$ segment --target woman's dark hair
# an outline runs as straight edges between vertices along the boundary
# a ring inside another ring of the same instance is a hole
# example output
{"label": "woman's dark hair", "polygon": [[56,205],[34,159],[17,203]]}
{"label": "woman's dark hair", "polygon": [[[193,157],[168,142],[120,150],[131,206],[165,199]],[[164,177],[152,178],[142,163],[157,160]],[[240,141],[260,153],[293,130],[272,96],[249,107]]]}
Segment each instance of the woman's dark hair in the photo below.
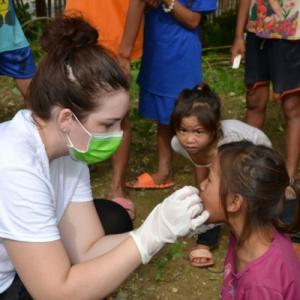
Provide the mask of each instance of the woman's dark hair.
{"label": "woman's dark hair", "polygon": [[209,132],[211,133],[214,141],[219,138],[220,132],[221,104],[220,97],[213,91],[210,88],[207,84],[202,84],[204,85],[194,87],[193,89],[185,89],[180,93],[178,97],[173,111],[171,116],[171,120],[170,124],[173,131],[175,132],[179,130],[183,118],[193,116],[197,118],[199,123]]}
{"label": "woman's dark hair", "polygon": [[256,145],[247,141],[241,141],[223,145],[218,148],[218,154],[220,166],[220,195],[222,206],[227,217],[226,204],[227,198],[230,193],[239,194],[246,200],[247,210],[245,224],[239,243],[245,241],[253,230],[264,227],[267,228],[272,224],[280,230],[290,232],[298,231],[300,227],[300,216],[299,201],[300,195],[299,190],[296,185],[292,184],[291,185],[295,192],[298,204],[297,212],[292,223],[285,227],[278,221],[282,214],[285,202],[285,193],[286,189],[289,185],[289,178],[283,158],[272,149],[261,145]]}
{"label": "woman's dark hair", "polygon": [[107,93],[122,89],[128,90],[129,86],[125,76],[115,60],[104,48],[97,44],[98,36],[98,31],[80,17],[75,17],[61,17],[54,20],[49,24],[43,34],[41,41],[42,47],[46,52],[31,83],[27,97],[27,102],[29,107],[35,115],[45,120],[49,119],[51,115],[51,110],[54,106],[58,106],[68,108],[80,119],[86,118],[87,113],[92,111],[102,103],[98,100],[103,93]]}

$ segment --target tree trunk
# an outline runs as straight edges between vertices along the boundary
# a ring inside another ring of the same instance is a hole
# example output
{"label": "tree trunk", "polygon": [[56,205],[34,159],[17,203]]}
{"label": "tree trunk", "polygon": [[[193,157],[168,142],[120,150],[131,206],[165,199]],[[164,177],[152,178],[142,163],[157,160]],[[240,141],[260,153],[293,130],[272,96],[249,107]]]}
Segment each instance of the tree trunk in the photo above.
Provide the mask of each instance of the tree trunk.
{"label": "tree trunk", "polygon": [[40,17],[41,16],[47,16],[47,12],[46,1],[44,0],[37,0],[35,1],[36,7],[36,16]]}
{"label": "tree trunk", "polygon": [[47,0],[48,14],[49,17],[51,17],[52,11],[52,1],[51,0]]}

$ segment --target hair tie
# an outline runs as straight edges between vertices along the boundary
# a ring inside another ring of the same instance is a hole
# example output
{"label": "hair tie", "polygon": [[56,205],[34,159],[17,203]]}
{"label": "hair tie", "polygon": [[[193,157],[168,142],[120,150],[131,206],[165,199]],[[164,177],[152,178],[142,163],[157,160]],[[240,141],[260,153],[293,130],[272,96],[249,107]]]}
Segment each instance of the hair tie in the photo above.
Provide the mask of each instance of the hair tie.
{"label": "hair tie", "polygon": [[65,64],[66,69],[67,77],[71,82],[78,84],[78,82],[75,76],[72,68],[69,64]]}

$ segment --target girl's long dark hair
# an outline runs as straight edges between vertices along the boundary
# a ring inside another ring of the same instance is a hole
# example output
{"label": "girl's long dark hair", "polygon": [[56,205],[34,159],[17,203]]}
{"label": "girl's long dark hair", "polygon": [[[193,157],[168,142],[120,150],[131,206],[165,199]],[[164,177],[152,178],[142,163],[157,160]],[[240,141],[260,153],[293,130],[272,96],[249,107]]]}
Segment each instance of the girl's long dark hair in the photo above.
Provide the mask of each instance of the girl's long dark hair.
{"label": "girl's long dark hair", "polygon": [[246,240],[253,230],[268,227],[273,224],[277,229],[287,232],[296,232],[300,230],[300,213],[299,204],[300,194],[299,189],[296,183],[291,183],[291,188],[294,189],[298,205],[292,223],[287,225],[283,225],[280,220],[285,205],[285,193],[290,181],[283,158],[272,149],[261,145],[256,145],[247,141],[243,141],[226,144],[219,148],[220,178],[220,192],[222,205],[224,210],[228,217],[226,210],[226,202],[229,194],[240,194],[246,201],[247,210],[245,224],[242,235],[239,241],[241,243]]}

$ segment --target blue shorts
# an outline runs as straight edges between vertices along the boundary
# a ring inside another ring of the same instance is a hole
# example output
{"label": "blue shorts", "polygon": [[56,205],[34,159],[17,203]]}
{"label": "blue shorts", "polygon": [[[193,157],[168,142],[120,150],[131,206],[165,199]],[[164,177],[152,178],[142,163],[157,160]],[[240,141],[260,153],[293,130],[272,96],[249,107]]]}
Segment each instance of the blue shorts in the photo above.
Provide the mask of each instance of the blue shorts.
{"label": "blue shorts", "polygon": [[16,50],[8,51],[0,53],[0,75],[3,75],[11,77],[15,79],[28,79],[32,78],[35,73],[36,68],[33,56],[29,47],[25,47]]}
{"label": "blue shorts", "polygon": [[176,97],[170,97],[160,96],[147,91],[144,89],[140,89],[139,111],[139,115],[143,118],[149,119],[157,121],[161,124],[165,125],[169,125],[170,121],[170,117],[175,105],[176,101]]}

